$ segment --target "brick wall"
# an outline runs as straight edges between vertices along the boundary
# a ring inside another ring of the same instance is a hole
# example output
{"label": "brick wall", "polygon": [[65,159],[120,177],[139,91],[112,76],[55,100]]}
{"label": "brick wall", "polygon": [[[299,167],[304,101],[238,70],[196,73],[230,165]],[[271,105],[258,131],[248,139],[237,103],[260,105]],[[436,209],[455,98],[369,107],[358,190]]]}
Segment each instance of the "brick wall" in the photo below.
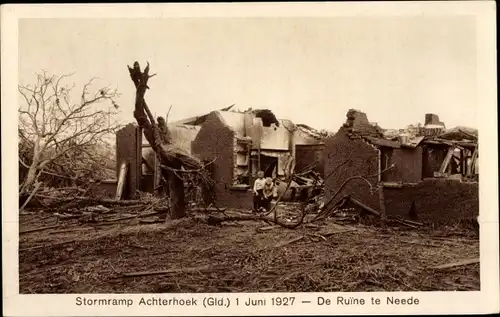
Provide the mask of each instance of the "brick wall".
{"label": "brick wall", "polygon": [[252,192],[231,190],[234,174],[234,146],[235,134],[230,127],[228,127],[216,112],[212,112],[207,118],[192,144],[192,150],[195,155],[203,160],[212,160],[216,158],[213,164],[212,176],[216,183],[215,188],[215,197],[217,205],[223,207],[244,208],[249,210],[252,206]]}
{"label": "brick wall", "polygon": [[346,122],[343,126],[352,129],[352,132],[358,132],[364,135],[369,135],[377,137],[379,133],[378,129],[374,126],[370,124],[366,114],[360,111],[352,109],[347,112],[346,116],[347,118]]}
{"label": "brick wall", "polygon": [[417,147],[413,149],[403,148],[397,149],[393,149],[391,157],[389,161],[389,165],[394,163],[394,167],[389,170],[385,173],[384,177],[386,181],[395,182],[414,183],[418,182],[422,180],[422,147]]}
{"label": "brick wall", "polygon": [[425,115],[425,125],[445,125],[439,120],[439,116],[435,114],[430,113]]}
{"label": "brick wall", "polygon": [[446,225],[450,226],[454,225],[463,220],[475,219],[479,213],[478,183],[471,183],[461,182],[457,180],[435,179],[426,179],[415,186],[405,186],[403,189],[389,188],[384,189],[386,204],[386,209],[388,216],[399,217],[410,219],[409,212],[412,203],[414,200],[417,220],[427,224],[432,224],[437,227]]}
{"label": "brick wall", "polygon": [[324,167],[323,156],[324,144],[313,144],[309,145],[295,145],[295,155],[296,165],[295,167],[296,171],[300,171],[314,163],[316,163],[315,171],[323,175]]}
{"label": "brick wall", "polygon": [[[349,177],[361,175],[370,175],[378,173],[379,167],[379,151],[371,145],[360,139],[350,139],[347,135],[346,127],[339,128],[338,133],[326,140],[323,155],[325,167],[324,173],[327,178],[325,181],[325,197],[327,202],[340,187]],[[332,203],[336,203],[339,199],[348,194],[362,201],[373,208],[378,209],[378,193],[370,194],[369,187],[364,181],[358,180],[353,180],[342,191]],[[326,176],[349,157],[349,161],[341,166],[330,178]],[[372,177],[368,180],[374,185],[378,182],[378,177]]]}
{"label": "brick wall", "polygon": [[138,127],[133,124],[129,124],[116,132],[116,178],[118,179],[121,163],[125,161],[128,165],[127,176],[127,180],[123,195],[123,199],[134,199],[136,196],[136,190],[140,190],[140,186],[142,171],[141,172],[142,156],[141,146],[142,140],[142,136]]}
{"label": "brick wall", "polygon": [[[422,179],[422,175],[435,168],[439,168],[440,162],[440,156],[439,152],[428,153],[429,148],[420,147],[416,149],[393,149],[392,154],[392,159],[398,167],[388,180],[415,183],[411,185],[407,184],[402,188],[384,188],[387,215],[391,217],[399,217],[410,219],[409,212],[413,201],[415,203],[416,220],[439,227],[456,225],[459,221],[474,219],[479,214],[478,183],[470,183],[444,179]],[[326,179],[325,184],[325,198],[327,202],[342,184],[351,176],[373,174],[378,171],[378,150],[361,139],[350,139],[343,126],[336,135],[327,139],[323,154],[325,162],[325,175],[329,174],[333,169],[352,155],[349,162],[341,166],[333,176]],[[348,194],[360,200],[376,210],[380,209],[377,192],[371,194],[367,185],[359,181],[354,181],[345,187],[333,202],[334,204],[342,197]],[[376,184],[378,178],[371,178],[372,184]]]}
{"label": "brick wall", "polygon": [[434,172],[438,171],[447,153],[447,148],[441,147],[434,147],[426,145],[423,148],[423,163],[422,170],[423,178],[430,178],[434,177]]}

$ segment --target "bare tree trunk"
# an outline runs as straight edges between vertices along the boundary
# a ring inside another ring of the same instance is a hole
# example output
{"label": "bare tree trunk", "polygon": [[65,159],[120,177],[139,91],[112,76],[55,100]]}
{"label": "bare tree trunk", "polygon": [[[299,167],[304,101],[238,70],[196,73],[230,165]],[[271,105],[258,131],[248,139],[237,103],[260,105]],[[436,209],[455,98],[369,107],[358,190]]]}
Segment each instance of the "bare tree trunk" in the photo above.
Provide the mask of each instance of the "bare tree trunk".
{"label": "bare tree trunk", "polygon": [[35,143],[34,149],[33,150],[33,154],[32,161],[28,169],[28,172],[24,181],[22,187],[20,191],[20,196],[23,195],[29,195],[31,190],[33,189],[37,176],[38,168],[40,164],[40,145],[41,141],[39,137]]}
{"label": "bare tree trunk", "polygon": [[36,165],[34,165],[34,164],[30,166],[25,180],[22,187],[20,194],[21,195],[25,194],[29,194],[29,190],[34,187],[33,186],[35,182],[37,174],[37,170]]}
{"label": "bare tree trunk", "polygon": [[179,177],[179,176],[172,172],[167,172],[170,202],[170,219],[178,219],[186,216],[185,207],[185,201],[184,184],[183,179]]}
{"label": "bare tree trunk", "polygon": [[190,169],[199,169],[203,167],[201,161],[179,149],[171,147],[166,122],[163,118],[158,117],[156,122],[148,107],[144,98],[147,87],[148,79],[155,75],[149,75],[149,62],[142,73],[138,62],[134,62],[134,68],[128,67],[131,78],[136,88],[136,95],[134,115],[137,122],[144,132],[146,138],[160,161],[160,166],[163,165],[162,170],[163,177],[167,180],[171,206],[171,212],[170,217],[174,219],[182,218],[186,215],[185,208],[184,180],[176,171],[180,172],[182,167]]}

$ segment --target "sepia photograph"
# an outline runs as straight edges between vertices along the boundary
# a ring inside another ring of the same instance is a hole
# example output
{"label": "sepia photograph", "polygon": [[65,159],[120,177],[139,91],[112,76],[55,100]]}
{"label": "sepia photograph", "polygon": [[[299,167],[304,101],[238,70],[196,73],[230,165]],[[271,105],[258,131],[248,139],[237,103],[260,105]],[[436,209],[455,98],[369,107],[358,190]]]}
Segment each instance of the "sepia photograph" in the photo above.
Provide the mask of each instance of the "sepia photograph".
{"label": "sepia photograph", "polygon": [[[498,214],[497,208],[485,211],[480,190],[480,164],[492,139],[486,136],[482,128],[478,21],[475,15],[331,15],[327,16],[225,16],[91,17],[71,18],[62,16],[18,19],[16,112],[9,120],[17,122],[17,166],[10,187],[18,180],[17,247],[19,295],[79,294],[73,307],[121,305],[91,294],[294,293],[336,293],[335,306],[365,304],[353,293],[402,292],[478,292],[482,290],[480,247],[485,212]],[[267,300],[249,297],[236,299],[237,305],[264,306]],[[291,297],[272,298],[272,306],[295,305]],[[419,299],[409,295],[402,300],[405,305],[419,305]],[[401,299],[384,298],[384,305],[401,304]],[[481,173],[497,175],[497,171],[482,169]]]}

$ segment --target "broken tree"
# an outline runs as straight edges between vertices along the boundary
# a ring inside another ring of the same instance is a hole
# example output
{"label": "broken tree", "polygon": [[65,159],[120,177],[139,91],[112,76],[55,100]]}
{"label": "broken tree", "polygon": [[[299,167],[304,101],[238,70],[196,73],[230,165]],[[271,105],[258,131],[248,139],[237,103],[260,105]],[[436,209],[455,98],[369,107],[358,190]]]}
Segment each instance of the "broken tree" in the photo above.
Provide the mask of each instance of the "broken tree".
{"label": "broken tree", "polygon": [[117,113],[118,106],[114,101],[118,95],[117,91],[107,88],[94,88],[93,83],[94,79],[89,80],[83,87],[79,94],[81,98],[79,102],[74,102],[72,98],[74,86],[66,85],[65,82],[70,75],[55,76],[44,72],[36,75],[36,83],[29,85],[18,85],[18,91],[23,100],[18,111],[19,119],[18,133],[19,139],[20,187],[19,185],[20,206],[27,206],[38,190],[47,186],[54,187],[85,185],[92,179],[103,179],[106,175],[109,145],[106,140],[106,136],[112,135],[120,125],[113,118]]}
{"label": "broken tree", "polygon": [[142,73],[139,63],[136,60],[133,67],[127,66],[132,80],[136,88],[136,92],[134,116],[140,128],[142,129],[147,140],[156,154],[160,162],[161,174],[168,184],[168,190],[170,198],[170,218],[175,219],[185,217],[185,201],[183,173],[198,173],[203,176],[200,178],[207,184],[211,182],[203,173],[204,167],[200,160],[192,156],[183,149],[175,147],[170,140],[167,126],[164,118],[158,117],[156,122],[147,105],[144,98],[145,93],[148,88],[148,80],[156,74],[149,75],[149,62]]}

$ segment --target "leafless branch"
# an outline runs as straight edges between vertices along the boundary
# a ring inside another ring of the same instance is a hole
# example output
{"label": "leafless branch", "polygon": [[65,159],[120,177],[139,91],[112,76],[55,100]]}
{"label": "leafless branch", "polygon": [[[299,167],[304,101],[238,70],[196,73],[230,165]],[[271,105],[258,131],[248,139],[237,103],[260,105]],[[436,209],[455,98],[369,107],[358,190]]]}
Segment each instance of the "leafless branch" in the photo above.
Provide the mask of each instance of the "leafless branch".
{"label": "leafless branch", "polygon": [[[119,127],[118,122],[109,118],[117,113],[117,107],[113,100],[118,96],[118,92],[107,87],[90,91],[95,78],[87,82],[82,89],[79,103],[72,103],[73,91],[76,85],[68,86],[62,83],[73,74],[67,74],[60,76],[50,76],[45,71],[36,75],[36,82],[34,86],[26,85],[19,85],[18,90],[24,101],[19,110],[19,134],[23,152],[20,166],[28,170],[27,175],[28,182],[23,182],[23,186],[27,188],[33,184],[34,175],[42,171],[46,175],[58,177],[68,173],[67,178],[76,179],[75,171],[87,170],[91,174],[92,168],[83,169],[80,165],[89,164],[96,159],[89,151],[93,147],[92,153],[105,147],[103,137],[112,133]],[[50,172],[44,169],[51,166],[54,171]],[[69,164],[69,168],[64,166]]]}
{"label": "leafless branch", "polygon": [[[394,168],[394,164],[387,168],[377,173],[369,175],[362,176],[360,175],[353,176],[346,179],[333,195],[328,201],[329,202],[325,203],[323,211],[327,212],[332,203],[335,199],[342,191],[349,182],[356,180],[360,180],[367,184],[369,186],[370,192],[374,193],[373,184],[367,179],[370,178],[376,177],[393,168]],[[313,221],[323,217],[323,214],[318,214]]]}

